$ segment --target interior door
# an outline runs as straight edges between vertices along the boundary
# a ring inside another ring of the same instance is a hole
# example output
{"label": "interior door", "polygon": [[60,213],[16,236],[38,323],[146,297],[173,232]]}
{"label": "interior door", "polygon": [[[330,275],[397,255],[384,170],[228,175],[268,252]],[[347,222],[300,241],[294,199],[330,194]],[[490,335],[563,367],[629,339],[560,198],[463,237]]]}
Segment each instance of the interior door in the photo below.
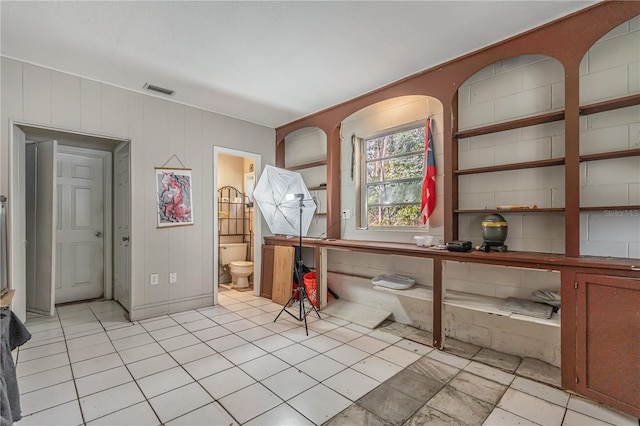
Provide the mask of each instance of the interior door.
{"label": "interior door", "polygon": [[56,161],[57,141],[43,142],[26,144],[26,155],[28,178],[26,178],[27,220],[30,220],[27,233],[27,279],[32,281],[27,283],[27,311],[48,315],[54,315],[54,300],[56,269],[55,258],[56,236],[56,215],[57,195],[55,178],[57,166]]}
{"label": "interior door", "polygon": [[122,143],[115,151],[115,213],[114,218],[115,232],[114,236],[115,242],[114,270],[115,298],[127,311],[130,311],[131,272],[130,257],[131,253],[130,244],[130,156],[129,143]]}
{"label": "interior door", "polygon": [[83,153],[59,152],[58,157],[57,189],[60,196],[58,207],[56,259],[59,267],[56,283],[55,302],[62,303],[101,297],[104,293],[104,162],[101,157]]}

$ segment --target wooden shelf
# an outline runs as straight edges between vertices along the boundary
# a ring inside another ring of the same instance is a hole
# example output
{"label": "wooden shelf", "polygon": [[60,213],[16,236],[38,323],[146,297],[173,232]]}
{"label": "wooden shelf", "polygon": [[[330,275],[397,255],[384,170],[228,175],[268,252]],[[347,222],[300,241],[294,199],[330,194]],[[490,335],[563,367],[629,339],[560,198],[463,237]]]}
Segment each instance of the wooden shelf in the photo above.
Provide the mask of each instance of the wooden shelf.
{"label": "wooden shelf", "polygon": [[516,129],[526,127],[547,123],[564,120],[565,115],[564,110],[561,111],[551,112],[521,119],[470,129],[456,132],[453,136],[458,139],[466,138]]}
{"label": "wooden shelf", "polygon": [[631,205],[627,206],[596,206],[584,207],[580,207],[580,211],[605,211],[609,210],[614,211],[633,210],[637,210],[640,211],[640,205]]}
{"label": "wooden shelf", "polygon": [[427,301],[433,301],[433,291],[431,287],[416,286],[403,290],[393,289],[385,287],[379,286],[374,286],[373,289],[379,291],[391,293],[403,296],[408,297],[419,299]]}
{"label": "wooden shelf", "polygon": [[611,159],[639,156],[640,156],[640,149],[628,149],[630,150],[613,151],[600,153],[580,155],[580,162],[589,161],[593,161]]}
{"label": "wooden shelf", "polygon": [[564,165],[565,161],[564,158],[555,158],[551,159],[517,163],[512,163],[501,165],[458,170],[454,171],[454,174],[458,175],[462,175],[484,173],[500,171],[506,171],[530,168],[549,167],[551,166]]}
{"label": "wooden shelf", "polygon": [[327,164],[327,160],[321,160],[319,161],[311,162],[288,167],[286,167],[286,170],[294,171],[299,170],[316,167],[323,166]]}
{"label": "wooden shelf", "polygon": [[559,212],[563,212],[566,210],[563,208],[530,208],[504,209],[498,209],[494,208],[492,209],[464,209],[454,210],[454,213],[502,213],[500,214],[509,213],[540,213]]}
{"label": "wooden shelf", "polygon": [[327,213],[325,212],[318,212],[314,213],[314,216],[327,216]]}
{"label": "wooden shelf", "polygon": [[325,190],[327,189],[326,185],[324,186],[308,187],[308,190],[311,191]]}
{"label": "wooden shelf", "polygon": [[617,109],[623,108],[631,106],[640,105],[640,94],[637,94],[624,97],[595,103],[586,105],[579,107],[580,115],[588,115],[612,110]]}
{"label": "wooden shelf", "polygon": [[560,327],[560,316],[554,313],[550,319],[546,319],[518,314],[514,314],[500,309],[505,299],[477,294],[448,290],[442,304],[446,306],[451,306],[496,315],[503,316],[512,319],[546,325],[556,327]]}

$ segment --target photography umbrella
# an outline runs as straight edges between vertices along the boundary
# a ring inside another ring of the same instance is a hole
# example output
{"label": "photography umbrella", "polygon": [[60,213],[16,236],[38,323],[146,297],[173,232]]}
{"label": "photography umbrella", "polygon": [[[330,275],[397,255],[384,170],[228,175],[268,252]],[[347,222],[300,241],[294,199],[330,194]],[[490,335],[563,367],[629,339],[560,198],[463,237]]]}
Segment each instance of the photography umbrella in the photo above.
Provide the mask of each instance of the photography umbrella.
{"label": "photography umbrella", "polygon": [[[302,236],[306,234],[312,221],[316,206],[300,174],[296,172],[286,170],[267,165],[264,170],[253,192],[253,196],[259,207],[270,230],[275,234]],[[300,199],[303,204],[302,215],[299,215]]]}
{"label": "photography umbrella", "polygon": [[[302,236],[306,235],[314,215],[316,205],[299,173],[267,165],[264,170],[253,192],[253,196],[260,209],[269,228],[274,234],[291,235],[299,235],[299,246],[297,251],[296,270],[295,270],[298,287],[294,290],[292,295],[274,321],[285,311],[299,321],[304,321],[307,330],[306,317],[308,313],[304,307],[304,300],[307,296],[302,280],[303,263],[302,258]],[[294,300],[297,295],[299,302],[299,313],[297,317],[286,309],[290,302]],[[317,309],[311,304],[312,308],[320,318]]]}

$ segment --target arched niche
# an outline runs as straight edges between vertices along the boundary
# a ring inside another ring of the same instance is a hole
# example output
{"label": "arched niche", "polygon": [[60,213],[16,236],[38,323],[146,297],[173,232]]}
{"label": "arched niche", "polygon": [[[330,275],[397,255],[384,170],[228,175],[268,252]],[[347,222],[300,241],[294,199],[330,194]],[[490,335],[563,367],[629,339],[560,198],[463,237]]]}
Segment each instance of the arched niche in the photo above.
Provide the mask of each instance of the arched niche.
{"label": "arched niche", "polygon": [[640,14],[611,30],[592,45],[580,62],[580,98],[581,112],[579,153],[581,157],[580,170],[580,251],[582,255],[640,258],[640,222],[638,216],[640,199]]}
{"label": "arched niche", "polygon": [[[565,123],[561,115],[553,121],[523,127],[515,124],[510,130],[496,130],[490,126],[500,123],[507,123],[565,110],[564,67],[558,60],[545,55],[521,55],[500,60],[476,72],[462,84],[458,92],[458,123],[460,131],[487,128],[486,132],[470,132],[471,136],[462,136],[457,139],[458,162],[453,167],[460,172],[557,159],[561,162],[565,154]],[[457,210],[475,212],[510,205],[536,207],[543,209],[562,209],[565,205],[565,167],[560,163],[546,167],[518,167],[475,173],[461,173],[457,180],[458,195]],[[510,250],[564,253],[564,214],[559,211],[546,213],[503,213],[512,228],[507,243]],[[485,213],[465,213],[458,216],[459,238],[476,241]]]}
{"label": "arched niche", "polygon": [[[356,194],[357,172],[354,157],[358,155],[356,146],[352,144],[353,137],[360,138],[368,138],[394,129],[413,124],[424,123],[428,117],[432,117],[432,131],[437,171],[436,182],[438,190],[435,211],[429,222],[429,234],[434,235],[443,235],[443,188],[442,177],[444,172],[443,149],[443,104],[437,98],[423,95],[409,95],[392,98],[378,102],[361,109],[345,118],[341,124],[341,148],[340,152],[341,162],[341,209],[353,212],[358,212]],[[356,220],[350,220],[345,222],[344,238],[353,239],[367,239],[376,240],[405,241],[408,237],[392,233],[369,230],[356,230]]]}
{"label": "arched niche", "polygon": [[464,130],[527,117],[564,108],[564,68],[560,62],[550,56],[533,54],[511,57],[498,61],[480,70],[467,79],[458,89],[458,130]]}
{"label": "arched niche", "polygon": [[285,167],[289,168],[299,166],[303,164],[311,163],[325,160],[327,152],[327,135],[323,130],[317,127],[304,127],[293,132],[285,136],[284,140],[285,154]]}

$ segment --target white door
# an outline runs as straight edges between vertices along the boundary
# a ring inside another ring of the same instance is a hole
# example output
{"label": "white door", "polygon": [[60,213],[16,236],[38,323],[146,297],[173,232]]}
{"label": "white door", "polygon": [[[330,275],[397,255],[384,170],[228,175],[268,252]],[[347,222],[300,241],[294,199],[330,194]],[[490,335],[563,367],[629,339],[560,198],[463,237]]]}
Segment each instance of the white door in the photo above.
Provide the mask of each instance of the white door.
{"label": "white door", "polygon": [[26,159],[33,163],[26,169],[30,171],[26,185],[27,219],[29,220],[27,233],[27,280],[27,310],[33,312],[50,316],[54,314],[54,289],[56,272],[55,255],[55,250],[57,234],[55,229],[57,197],[56,184],[54,177],[56,173],[56,159],[57,141],[48,141],[30,144],[26,146]]}
{"label": "white door", "polygon": [[55,293],[55,303],[62,303],[101,297],[104,293],[104,177],[104,166],[102,158],[85,154],[59,152],[57,157],[58,169],[56,182],[59,200],[58,205],[56,259],[58,269]]}
{"label": "white door", "polygon": [[114,218],[115,224],[115,246],[114,273],[115,299],[128,311],[130,311],[130,299],[131,277],[130,256],[131,252],[130,245],[130,178],[129,167],[130,163],[129,150],[129,143],[122,143],[115,151],[115,213]]}

